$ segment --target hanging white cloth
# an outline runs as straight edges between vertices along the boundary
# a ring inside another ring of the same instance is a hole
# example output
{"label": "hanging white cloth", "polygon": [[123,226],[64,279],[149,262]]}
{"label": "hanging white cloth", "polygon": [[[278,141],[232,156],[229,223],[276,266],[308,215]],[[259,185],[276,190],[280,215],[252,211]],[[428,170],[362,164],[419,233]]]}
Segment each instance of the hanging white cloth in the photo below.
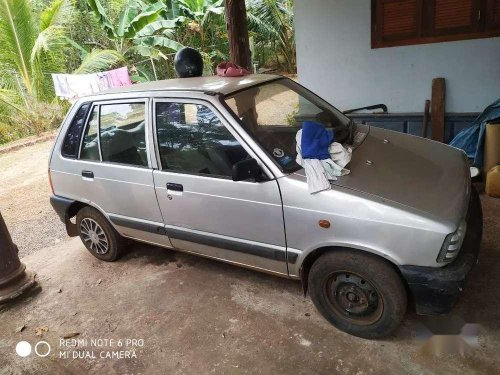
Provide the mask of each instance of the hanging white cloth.
{"label": "hanging white cloth", "polygon": [[85,96],[90,95],[115,87],[131,85],[132,83],[129,76],[127,67],[123,67],[116,69],[97,73],[85,74],[52,74],[55,92],[56,96],[74,102],[79,98]]}
{"label": "hanging white cloth", "polygon": [[352,149],[348,147],[344,147],[339,143],[333,142],[329,147],[330,159],[325,159],[321,160],[317,159],[303,159],[301,153],[301,148],[302,130],[299,130],[296,135],[296,149],[297,153],[296,162],[305,169],[309,193],[312,194],[332,188],[330,182],[331,181],[337,180],[337,177],[349,174],[350,170],[343,168],[350,162],[352,155]]}

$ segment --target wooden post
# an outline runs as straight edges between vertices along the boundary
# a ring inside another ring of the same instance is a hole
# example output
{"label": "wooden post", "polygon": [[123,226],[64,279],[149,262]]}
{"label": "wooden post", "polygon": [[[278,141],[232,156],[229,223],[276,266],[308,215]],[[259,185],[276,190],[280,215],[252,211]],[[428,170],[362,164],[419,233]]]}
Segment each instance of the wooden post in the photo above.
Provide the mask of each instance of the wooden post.
{"label": "wooden post", "polygon": [[446,91],[444,78],[434,78],[432,81],[431,113],[432,131],[432,139],[440,142],[444,142],[445,124],[445,91]]}
{"label": "wooden post", "polygon": [[249,45],[248,29],[246,8],[245,4],[245,0],[224,0],[225,8],[225,16],[229,42],[231,58],[232,62],[249,70],[251,70],[251,57]]}

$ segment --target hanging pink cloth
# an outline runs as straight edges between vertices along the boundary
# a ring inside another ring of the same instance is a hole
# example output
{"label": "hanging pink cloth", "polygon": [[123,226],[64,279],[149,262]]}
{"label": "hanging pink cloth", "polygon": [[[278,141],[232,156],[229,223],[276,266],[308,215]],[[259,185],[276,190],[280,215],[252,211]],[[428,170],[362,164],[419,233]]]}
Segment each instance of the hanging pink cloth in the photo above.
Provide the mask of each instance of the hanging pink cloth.
{"label": "hanging pink cloth", "polygon": [[114,87],[127,86],[132,84],[128,71],[127,67],[126,66],[121,68],[116,69],[106,72],[108,74],[110,82],[111,82],[111,87]]}
{"label": "hanging pink cloth", "polygon": [[251,74],[251,72],[242,67],[230,62],[223,62],[219,64],[218,63],[216,70],[217,76],[232,77],[236,77]]}

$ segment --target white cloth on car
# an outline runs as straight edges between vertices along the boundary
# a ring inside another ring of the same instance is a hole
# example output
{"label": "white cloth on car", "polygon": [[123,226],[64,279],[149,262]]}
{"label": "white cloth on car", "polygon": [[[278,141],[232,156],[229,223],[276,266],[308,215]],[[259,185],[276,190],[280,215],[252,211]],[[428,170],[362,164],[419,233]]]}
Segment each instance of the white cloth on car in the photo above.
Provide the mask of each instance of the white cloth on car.
{"label": "white cloth on car", "polygon": [[337,180],[337,176],[342,176],[350,173],[350,171],[344,167],[350,162],[352,154],[352,149],[348,147],[344,147],[339,143],[333,142],[329,147],[330,159],[302,159],[301,148],[302,130],[299,130],[296,135],[296,149],[297,153],[296,162],[305,169],[309,193],[312,194],[322,191],[331,189],[330,180]]}

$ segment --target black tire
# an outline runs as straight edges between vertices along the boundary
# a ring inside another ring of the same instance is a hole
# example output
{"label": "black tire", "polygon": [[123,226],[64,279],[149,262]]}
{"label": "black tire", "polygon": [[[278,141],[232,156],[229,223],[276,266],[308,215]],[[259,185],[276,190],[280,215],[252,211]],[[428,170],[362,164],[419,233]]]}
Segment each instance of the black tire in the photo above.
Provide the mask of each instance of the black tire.
{"label": "black tire", "polygon": [[[101,260],[109,262],[115,261],[120,255],[123,246],[125,242],[124,240],[111,225],[108,221],[99,211],[92,207],[87,206],[81,209],[76,216],[76,222],[78,233],[83,243],[92,255]],[[98,224],[100,230],[95,227],[94,223]],[[97,241],[92,242],[93,238]],[[90,235],[91,239],[89,237],[89,233],[93,233]]]}
{"label": "black tire", "polygon": [[399,326],[405,315],[407,306],[407,293],[402,281],[398,274],[388,262],[374,255],[348,250],[336,250],[324,254],[315,261],[310,270],[308,279],[309,291],[312,300],[319,312],[333,325],[339,329],[355,336],[370,339],[375,339],[387,337]]}

